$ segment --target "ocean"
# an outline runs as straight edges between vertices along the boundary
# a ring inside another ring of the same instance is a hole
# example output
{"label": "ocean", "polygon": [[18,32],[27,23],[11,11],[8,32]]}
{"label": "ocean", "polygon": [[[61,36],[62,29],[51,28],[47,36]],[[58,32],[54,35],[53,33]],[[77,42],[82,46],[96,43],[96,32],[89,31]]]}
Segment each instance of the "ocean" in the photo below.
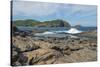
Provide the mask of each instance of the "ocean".
{"label": "ocean", "polygon": [[[22,31],[27,31],[38,30],[51,31],[64,31],[67,30],[65,31],[70,30],[65,27],[28,27],[18,26],[18,29]],[[97,30],[97,27],[81,27],[79,28],[78,29],[78,30],[85,31],[90,31]]]}

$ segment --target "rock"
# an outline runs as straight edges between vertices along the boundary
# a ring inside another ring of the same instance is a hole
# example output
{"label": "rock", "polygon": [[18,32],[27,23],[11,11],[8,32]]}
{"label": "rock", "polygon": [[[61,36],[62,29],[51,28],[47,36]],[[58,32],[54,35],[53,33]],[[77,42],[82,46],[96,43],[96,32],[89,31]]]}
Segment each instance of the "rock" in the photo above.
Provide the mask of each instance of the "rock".
{"label": "rock", "polygon": [[11,60],[12,64],[18,60],[18,55],[15,55],[11,57]]}
{"label": "rock", "polygon": [[57,46],[52,46],[54,47],[50,48],[60,52],[64,55],[64,54],[69,55],[71,54],[71,51],[69,47],[68,46],[60,45],[61,46],[55,45]]}
{"label": "rock", "polygon": [[11,65],[14,66],[21,66],[21,63],[17,62],[15,62]]}
{"label": "rock", "polygon": [[71,51],[76,51],[84,48],[85,47],[79,44],[77,44],[71,43],[73,44],[69,44],[68,46]]}
{"label": "rock", "polygon": [[28,61],[28,57],[23,55],[24,54],[19,54],[18,60],[22,65],[26,65]]}
{"label": "rock", "polygon": [[69,55],[73,52],[69,49],[67,50],[63,50],[63,54],[68,55]]}
{"label": "rock", "polygon": [[71,38],[65,39],[67,38],[48,38],[36,37],[38,38],[34,37],[28,36],[23,37],[19,35],[15,36],[13,36],[12,39],[12,65],[18,66],[19,65],[32,65],[47,64],[51,64],[66,63],[80,62],[95,61],[97,60],[97,44],[96,40],[87,38],[81,38],[75,39]]}
{"label": "rock", "polygon": [[11,47],[12,47],[12,48],[11,61],[12,65],[16,65],[16,61],[17,63],[19,56],[18,58],[18,53],[17,48],[13,43]]}
{"label": "rock", "polygon": [[96,51],[97,51],[97,43],[89,43],[89,46],[87,46],[89,50],[90,49]]}
{"label": "rock", "polygon": [[34,41],[30,38],[26,37],[28,38],[24,38],[19,36],[18,37],[14,37],[13,40],[13,42],[14,46],[15,46],[20,49],[20,52],[28,51],[35,50],[41,47],[39,47],[39,46],[34,44]]}
{"label": "rock", "polygon": [[54,46],[50,49],[53,49],[57,51],[62,52],[63,49],[57,46]]}
{"label": "rock", "polygon": [[19,31],[17,27],[13,24],[12,27],[12,35],[15,36],[19,34],[17,32]]}
{"label": "rock", "polygon": [[89,40],[93,40],[96,41],[97,39],[97,31],[87,31],[89,32],[84,32],[76,35],[79,35],[77,36],[88,38]]}
{"label": "rock", "polygon": [[18,29],[13,23],[12,28],[13,33],[14,32],[17,32],[18,30]]}
{"label": "rock", "polygon": [[67,55],[62,57],[61,57],[57,59],[54,63],[54,64],[58,64],[67,63],[73,63],[74,62],[73,59],[72,59],[68,56]]}
{"label": "rock", "polygon": [[90,50],[86,48],[78,51],[73,52],[71,55],[68,56],[71,58],[76,62],[83,62],[92,61],[96,61],[97,59],[97,52],[95,51]]}
{"label": "rock", "polygon": [[81,25],[77,25],[73,26],[73,27],[78,29],[82,27]]}
{"label": "rock", "polygon": [[18,55],[18,52],[16,51],[12,51],[12,56],[14,56]]}
{"label": "rock", "polygon": [[[24,55],[28,57],[29,64],[31,65],[43,63],[44,64],[49,64],[53,63],[53,60],[58,58],[63,55],[59,52],[55,50],[50,49],[46,49],[42,48],[44,49],[39,49],[32,51],[23,53]],[[51,63],[51,61],[52,61],[52,62]]]}

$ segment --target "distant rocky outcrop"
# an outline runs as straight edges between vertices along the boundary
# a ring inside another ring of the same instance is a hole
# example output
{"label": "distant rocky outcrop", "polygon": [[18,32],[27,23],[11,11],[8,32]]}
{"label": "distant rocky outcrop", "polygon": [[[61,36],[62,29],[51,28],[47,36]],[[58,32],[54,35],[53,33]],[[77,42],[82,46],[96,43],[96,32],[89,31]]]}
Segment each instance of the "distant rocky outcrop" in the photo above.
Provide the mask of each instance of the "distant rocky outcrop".
{"label": "distant rocky outcrop", "polygon": [[82,27],[81,25],[74,25],[76,26],[71,26],[78,29]]}

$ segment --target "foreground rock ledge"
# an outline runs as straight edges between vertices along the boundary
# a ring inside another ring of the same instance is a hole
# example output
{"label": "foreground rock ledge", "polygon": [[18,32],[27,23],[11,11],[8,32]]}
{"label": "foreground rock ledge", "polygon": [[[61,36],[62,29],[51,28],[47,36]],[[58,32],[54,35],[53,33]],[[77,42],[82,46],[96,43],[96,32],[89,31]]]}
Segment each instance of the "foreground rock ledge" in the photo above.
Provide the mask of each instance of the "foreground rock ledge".
{"label": "foreground rock ledge", "polygon": [[96,40],[91,40],[77,39],[79,40],[75,39],[57,39],[59,40],[53,39],[54,40],[50,39],[46,40],[47,39],[42,40],[44,39],[40,40],[42,39],[35,40],[30,37],[31,36],[22,37],[18,35],[19,36],[13,36],[12,39],[13,39],[12,46],[12,53],[13,51],[12,58],[12,65],[16,66],[23,65],[32,65],[47,64],[52,64],[67,63],[77,62],[81,62],[96,61],[97,59],[97,44]]}

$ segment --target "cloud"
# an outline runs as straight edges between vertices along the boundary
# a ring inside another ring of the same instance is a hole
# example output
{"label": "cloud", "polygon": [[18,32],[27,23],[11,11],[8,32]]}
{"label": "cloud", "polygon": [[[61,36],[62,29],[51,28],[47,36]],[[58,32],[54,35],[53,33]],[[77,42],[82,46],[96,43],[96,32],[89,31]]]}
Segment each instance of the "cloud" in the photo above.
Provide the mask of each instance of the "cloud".
{"label": "cloud", "polygon": [[78,18],[81,17],[92,15],[96,14],[94,15],[96,15],[97,11],[96,12],[97,8],[97,7],[93,5],[82,5],[74,4],[70,4],[66,6],[70,8],[68,10],[70,11],[66,13],[68,14],[65,14],[69,17],[76,16],[74,17],[78,16]]}
{"label": "cloud", "polygon": [[23,1],[15,1],[13,4],[13,15],[20,15],[21,14],[25,16],[31,16],[38,17],[45,16],[55,13],[57,10],[58,12],[59,6],[57,5],[54,6],[53,4],[49,3],[43,3],[37,2]]}
{"label": "cloud", "polygon": [[75,5],[71,4],[60,4],[52,3],[38,2],[24,1],[14,1],[13,4],[13,15],[20,15],[21,14],[25,16],[35,16],[36,17],[47,16],[54,13],[59,13],[60,15],[59,11],[63,11],[61,12],[65,11],[63,12],[67,11],[66,12],[65,14],[70,16],[76,14],[81,14],[79,13],[83,14],[87,13],[86,14],[88,13],[89,14],[93,12],[93,10],[96,10],[95,6],[83,5],[77,5],[73,4]]}

